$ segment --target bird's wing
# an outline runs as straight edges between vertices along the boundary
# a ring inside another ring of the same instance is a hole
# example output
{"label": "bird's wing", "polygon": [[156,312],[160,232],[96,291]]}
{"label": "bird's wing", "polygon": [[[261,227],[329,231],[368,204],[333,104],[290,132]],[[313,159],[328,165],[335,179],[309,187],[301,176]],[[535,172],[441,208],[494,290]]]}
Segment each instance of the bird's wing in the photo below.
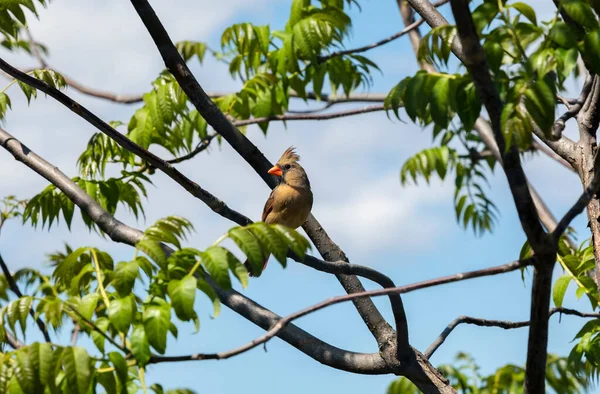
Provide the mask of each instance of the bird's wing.
{"label": "bird's wing", "polygon": [[264,206],[261,221],[265,222],[269,214],[273,210],[275,198],[274,197],[275,192],[275,188],[271,193]]}

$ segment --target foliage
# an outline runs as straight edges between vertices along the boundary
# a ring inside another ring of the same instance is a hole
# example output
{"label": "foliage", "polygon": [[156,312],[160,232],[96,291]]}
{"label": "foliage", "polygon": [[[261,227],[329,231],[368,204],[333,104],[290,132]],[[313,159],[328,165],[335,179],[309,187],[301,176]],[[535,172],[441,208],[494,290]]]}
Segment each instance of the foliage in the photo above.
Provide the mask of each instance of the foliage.
{"label": "foliage", "polygon": [[[140,371],[152,360],[153,354],[166,352],[167,336],[178,337],[175,317],[182,322],[193,322],[197,332],[200,326],[196,297],[198,290],[208,296],[213,305],[213,317],[219,315],[220,303],[216,293],[218,288],[226,290],[232,287],[231,274],[246,288],[248,284],[248,271],[233,253],[218,245],[226,238],[231,238],[251,262],[253,269],[261,269],[265,257],[272,254],[284,265],[289,249],[303,258],[309,246],[308,241],[294,230],[278,225],[267,225],[261,222],[242,227],[235,227],[204,251],[181,245],[194,226],[184,218],[171,216],[159,220],[147,229],[138,243],[132,260],[115,263],[110,255],[94,247],[71,248],[67,244],[64,251],[48,255],[53,268],[51,277],[31,269],[19,270],[14,276],[16,281],[25,285],[30,295],[8,299],[6,280],[0,281],[0,296],[8,301],[0,310],[0,337],[26,335],[29,312],[34,311],[36,318],[42,319],[51,330],[58,331],[68,320],[79,326],[83,334],[90,337],[101,357],[93,357],[83,348],[61,347],[35,343],[4,354],[2,361],[2,384],[18,387],[24,392],[40,392],[46,389],[52,392],[88,392],[90,387],[100,385],[108,392],[116,392],[138,390]],[[155,392],[162,392],[160,386],[155,386]],[[168,247],[174,248],[173,253],[167,253]]]}
{"label": "foliage", "polygon": [[[523,393],[525,371],[523,367],[509,364],[497,369],[494,373],[488,376],[481,375],[479,368],[472,357],[465,353],[458,353],[454,363],[440,366],[439,370],[450,380],[451,384],[459,393],[472,394],[512,394]],[[585,377],[585,370],[581,368],[573,369],[564,358],[549,353],[546,371],[546,384],[556,393],[567,394],[584,393],[590,386],[590,382]],[[407,378],[398,378],[390,384],[387,390],[387,394],[415,394],[420,392]]]}

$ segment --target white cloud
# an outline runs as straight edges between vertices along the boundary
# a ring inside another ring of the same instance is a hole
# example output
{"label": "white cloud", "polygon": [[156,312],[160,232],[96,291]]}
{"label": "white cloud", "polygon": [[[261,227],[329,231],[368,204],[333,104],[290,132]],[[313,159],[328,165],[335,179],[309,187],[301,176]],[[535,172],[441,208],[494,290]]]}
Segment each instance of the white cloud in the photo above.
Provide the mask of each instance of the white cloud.
{"label": "white cloud", "polygon": [[363,185],[346,188],[345,198],[338,200],[329,199],[316,205],[314,212],[328,230],[331,235],[340,237],[340,242],[360,254],[385,249],[389,251],[401,248],[404,251],[413,251],[422,247],[442,232],[446,225],[434,211],[437,206],[448,206],[451,198],[451,188],[436,181],[429,187],[400,187],[398,171],[390,171],[383,177],[367,181]]}

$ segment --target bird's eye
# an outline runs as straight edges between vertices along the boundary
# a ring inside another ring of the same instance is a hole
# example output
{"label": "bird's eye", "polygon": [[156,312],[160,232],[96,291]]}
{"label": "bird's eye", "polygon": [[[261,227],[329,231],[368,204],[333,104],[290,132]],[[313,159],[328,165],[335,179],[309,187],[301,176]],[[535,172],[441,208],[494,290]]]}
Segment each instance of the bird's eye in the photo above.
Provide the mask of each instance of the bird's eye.
{"label": "bird's eye", "polygon": [[282,167],[286,170],[288,170],[292,167],[291,166],[290,164],[286,164]]}

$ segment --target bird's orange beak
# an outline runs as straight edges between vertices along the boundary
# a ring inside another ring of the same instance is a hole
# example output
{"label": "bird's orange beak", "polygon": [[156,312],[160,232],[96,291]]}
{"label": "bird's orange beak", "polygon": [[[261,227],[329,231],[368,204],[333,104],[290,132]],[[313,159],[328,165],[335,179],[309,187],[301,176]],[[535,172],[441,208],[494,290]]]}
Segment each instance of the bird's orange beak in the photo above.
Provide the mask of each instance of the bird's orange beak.
{"label": "bird's orange beak", "polygon": [[281,169],[277,164],[270,169],[268,171],[269,174],[273,175],[278,176],[278,177],[283,175],[283,173]]}

